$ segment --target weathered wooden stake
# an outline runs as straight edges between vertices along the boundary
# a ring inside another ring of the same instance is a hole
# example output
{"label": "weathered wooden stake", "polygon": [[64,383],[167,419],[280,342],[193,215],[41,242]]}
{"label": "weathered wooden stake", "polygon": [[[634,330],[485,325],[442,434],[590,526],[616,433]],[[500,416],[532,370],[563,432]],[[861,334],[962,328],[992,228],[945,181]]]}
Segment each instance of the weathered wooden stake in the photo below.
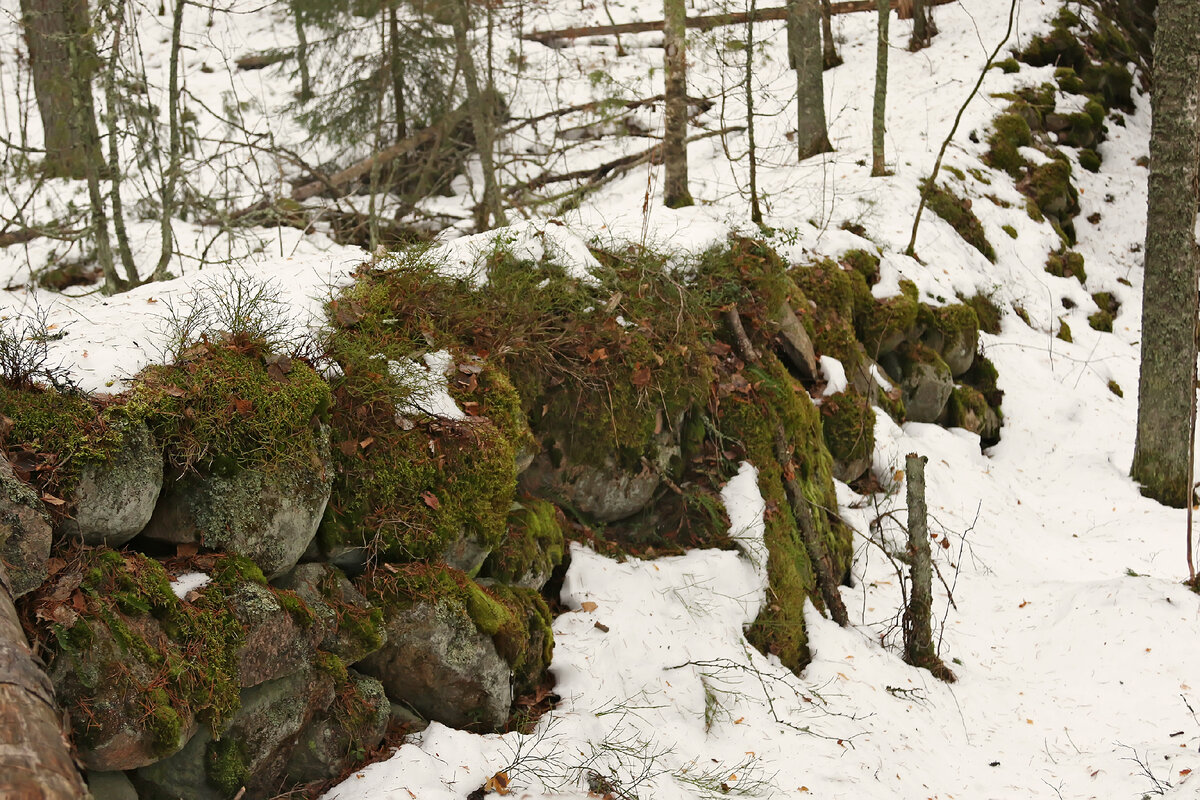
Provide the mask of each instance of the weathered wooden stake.
{"label": "weathered wooden stake", "polygon": [[924,468],[927,458],[910,452],[906,458],[906,470],[908,521],[908,553],[910,561],[910,590],[903,619],[905,661],[911,665],[927,669],[936,677],[947,682],[953,682],[956,676],[942,662],[938,655],[933,641],[931,620],[932,606],[932,565],[928,532]]}

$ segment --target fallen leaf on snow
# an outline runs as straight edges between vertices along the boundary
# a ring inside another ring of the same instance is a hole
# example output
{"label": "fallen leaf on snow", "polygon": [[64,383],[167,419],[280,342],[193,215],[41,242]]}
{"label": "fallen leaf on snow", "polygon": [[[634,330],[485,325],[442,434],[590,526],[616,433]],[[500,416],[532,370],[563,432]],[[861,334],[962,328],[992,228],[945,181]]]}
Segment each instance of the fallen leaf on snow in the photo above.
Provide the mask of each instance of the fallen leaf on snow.
{"label": "fallen leaf on snow", "polygon": [[598,606],[595,602],[589,601],[585,601],[581,603],[581,609],[585,612],[591,612],[596,610]]}

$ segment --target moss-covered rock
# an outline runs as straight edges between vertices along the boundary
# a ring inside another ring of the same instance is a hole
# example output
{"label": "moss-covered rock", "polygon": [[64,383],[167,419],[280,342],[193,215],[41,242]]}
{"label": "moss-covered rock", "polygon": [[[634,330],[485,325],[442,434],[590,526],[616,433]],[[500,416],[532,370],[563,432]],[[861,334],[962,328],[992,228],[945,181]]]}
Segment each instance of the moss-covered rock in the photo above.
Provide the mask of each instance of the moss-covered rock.
{"label": "moss-covered rock", "polygon": [[548,581],[552,572],[562,561],[564,554],[563,514],[555,505],[547,501],[529,497],[524,497],[514,505],[509,517],[507,533],[483,565],[480,575],[501,583],[538,590]]}
{"label": "moss-covered rock", "polygon": [[30,486],[19,479],[7,459],[0,455],[0,552],[9,589],[14,598],[30,592],[43,582],[47,574],[47,564],[52,542],[52,529],[42,503]]}
{"label": "moss-covered rock", "polygon": [[1006,172],[1015,177],[1019,177],[1028,163],[1017,149],[1032,144],[1032,135],[1029,123],[1025,117],[1016,113],[1005,113],[993,120],[993,131],[988,137],[989,149],[984,159],[988,165]]}
{"label": "moss-covered rock", "polygon": [[1071,181],[1071,166],[1066,160],[1056,159],[1040,165],[1032,170],[1026,183],[1021,186],[1034,202],[1041,213],[1055,224],[1068,245],[1074,244],[1075,238],[1072,220],[1079,212],[1078,194]]}
{"label": "moss-covered rock", "polygon": [[454,727],[491,731],[504,726],[513,700],[512,667],[505,657],[517,654],[521,628],[528,624],[501,598],[460,572],[434,565],[410,564],[392,571],[372,571],[359,577],[357,584],[369,600],[384,611],[387,642],[383,648],[359,662],[360,670],[379,679],[392,700],[408,704],[426,718]]}
{"label": "moss-covered rock", "polygon": [[896,372],[893,376],[899,384],[903,395],[907,419],[914,422],[934,423],[939,420],[955,385],[951,370],[936,350],[919,343],[909,343],[896,352],[897,366],[893,368]]}
{"label": "moss-covered rock", "polygon": [[919,321],[923,329],[921,341],[939,354],[956,377],[968,371],[973,363],[978,346],[980,325],[979,319],[973,307],[965,303],[936,307],[921,305]]}
{"label": "moss-covered rock", "polygon": [[60,523],[59,529],[69,535],[78,536],[85,544],[118,547],[136,536],[149,522],[162,489],[164,464],[161,447],[143,420],[117,420],[111,426],[114,442],[104,461],[89,460],[81,467],[78,482],[68,497],[69,516]]}
{"label": "moss-covered rock", "polygon": [[880,278],[880,260],[878,256],[868,251],[860,249],[853,249],[845,252],[841,257],[841,261],[861,274],[869,286],[876,284]]}
{"label": "moss-covered rock", "polygon": [[826,397],[820,408],[824,440],[832,458],[833,477],[844,482],[851,482],[862,476],[870,467],[874,450],[874,412],[867,398],[857,392],[851,390]]}
{"label": "moss-covered rock", "polygon": [[1088,320],[1091,327],[1096,330],[1103,332],[1112,332],[1113,324],[1120,309],[1120,302],[1111,292],[1098,292],[1092,294],[1092,298],[1098,308],[1096,312],[1089,316]]}
{"label": "moss-covered rock", "polygon": [[902,280],[900,294],[865,304],[855,318],[855,329],[858,339],[874,361],[893,351],[914,334],[914,327],[918,320],[919,306],[916,286],[910,281]]}
{"label": "moss-covered rock", "polygon": [[984,447],[993,444],[999,439],[1000,427],[1000,419],[996,412],[990,407],[981,392],[969,386],[959,385],[952,392],[946,407],[946,424],[953,427],[960,427],[979,435]]}
{"label": "moss-covered rock", "polygon": [[335,656],[348,665],[354,664],[366,655],[379,649],[386,640],[382,612],[368,601],[349,580],[342,571],[331,565],[318,563],[304,563],[273,582],[276,587],[293,591],[313,613],[313,625],[323,634],[317,646],[320,650]]}
{"label": "moss-covered rock", "polygon": [[382,684],[375,679],[347,669],[344,679],[339,676],[334,688],[334,703],[305,726],[288,758],[286,772],[289,780],[300,783],[320,782],[337,778],[380,744],[387,728],[390,706]]}
{"label": "moss-covered rock", "polygon": [[945,221],[969,244],[980,252],[989,262],[996,261],[996,253],[987,238],[980,221],[971,209],[971,201],[957,196],[946,187],[934,184],[924,186],[927,205],[930,210]]}
{"label": "moss-covered rock", "polygon": [[1086,282],[1085,261],[1083,255],[1075,251],[1064,250],[1049,254],[1045,268],[1046,272],[1054,276],[1067,278],[1072,277],[1077,279],[1081,284]]}

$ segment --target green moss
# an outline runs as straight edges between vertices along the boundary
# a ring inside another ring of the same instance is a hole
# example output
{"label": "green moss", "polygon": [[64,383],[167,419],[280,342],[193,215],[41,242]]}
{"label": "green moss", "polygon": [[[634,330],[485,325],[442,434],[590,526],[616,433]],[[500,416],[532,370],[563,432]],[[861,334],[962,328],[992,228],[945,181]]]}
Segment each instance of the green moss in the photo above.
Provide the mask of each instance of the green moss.
{"label": "green moss", "polygon": [[509,514],[507,534],[485,562],[481,574],[504,583],[514,583],[529,575],[546,575],[563,560],[564,540],[561,511],[550,502],[534,498],[522,498]]}
{"label": "green moss", "polygon": [[853,249],[844,253],[840,260],[861,274],[870,287],[879,281],[880,275],[880,258],[874,254],[862,249]]}
{"label": "green moss", "polygon": [[495,585],[488,589],[490,596],[504,608],[505,612],[493,637],[498,652],[513,669],[514,695],[527,694],[539,685],[551,661],[554,643],[552,628],[553,617],[544,599],[536,590],[511,586]]}
{"label": "green moss", "polygon": [[829,259],[808,266],[793,268],[790,272],[806,298],[810,299],[816,306],[806,318],[810,325],[810,334],[817,352],[838,359],[848,372],[861,363],[864,357],[864,350],[857,338],[854,327],[855,316],[874,308],[875,302],[865,279],[858,270],[844,268]]}
{"label": "green moss", "polygon": [[1045,272],[1056,276],[1067,278],[1071,277],[1075,278],[1081,283],[1086,282],[1085,262],[1083,255],[1075,251],[1060,251],[1056,253],[1051,253],[1045,266]]}
{"label": "green moss", "polygon": [[998,372],[992,362],[981,354],[977,354],[971,367],[960,379],[962,383],[979,391],[989,406],[999,414],[1003,397],[1003,391],[998,388]]}
{"label": "green moss", "polygon": [[249,767],[242,743],[236,736],[209,742],[206,749],[207,774],[209,781],[228,796],[233,796],[246,782],[250,775]]}
{"label": "green moss", "polygon": [[995,252],[985,235],[982,225],[971,209],[970,201],[956,196],[948,189],[942,186],[925,184],[924,189],[928,208],[948,223],[966,242],[974,247],[990,261],[994,262],[996,258]]}
{"label": "green moss", "polygon": [[1000,308],[987,294],[977,294],[967,298],[961,298],[963,303],[971,308],[975,312],[979,330],[993,335],[1000,333],[1001,328],[1002,314]]}
{"label": "green moss", "polygon": [[1086,170],[1093,173],[1098,172],[1102,164],[1102,160],[1099,154],[1094,150],[1085,148],[1080,151],[1078,155],[1079,162],[1081,167]]}
{"label": "green moss", "polygon": [[[1103,139],[1103,126],[1095,120],[1091,114],[1086,112],[1077,112],[1066,115],[1068,126],[1062,133],[1061,142],[1069,146],[1080,148],[1092,148],[1098,145]],[[1102,115],[1104,110],[1100,107]]]}
{"label": "green moss", "polygon": [[1018,238],[1018,232],[1014,226],[1008,224],[1002,225],[1002,230],[1011,238],[1015,240]]}
{"label": "green moss", "polygon": [[1004,74],[1012,74],[1018,72],[1020,68],[1020,65],[1015,58],[1010,57],[993,63],[992,67],[1000,69]]}
{"label": "green moss", "polygon": [[326,416],[331,400],[329,386],[312,368],[300,361],[289,362],[286,374],[281,367],[271,371],[261,355],[218,346],[194,347],[191,355],[171,366],[151,366],[142,372],[132,394],[133,400],[147,408],[147,419],[166,452],[169,462],[179,470],[200,469],[228,475],[249,467],[269,471],[284,465],[308,462],[308,451],[295,445],[311,434],[315,422]]}
{"label": "green moss", "polygon": [[1016,113],[1008,113],[998,116],[993,122],[994,132],[988,136],[989,149],[984,159],[990,166],[1004,171],[1015,177],[1020,177],[1028,163],[1018,150],[1019,147],[1028,146],[1032,143],[1032,135],[1029,123],[1025,117]]}
{"label": "green moss", "polygon": [[850,463],[865,458],[869,459],[874,450],[874,435],[875,415],[867,398],[852,389],[825,398],[820,408],[824,440],[831,455],[835,460]]}
{"label": "green moss", "polygon": [[984,440],[995,441],[998,432],[989,421],[989,406],[982,393],[973,387],[958,384],[953,390],[947,404],[947,425],[951,427],[960,427],[980,435]]}
{"label": "green moss", "polygon": [[1098,95],[1102,98],[1104,106],[1131,112],[1135,109],[1132,97],[1133,77],[1125,64],[1111,61],[1090,64],[1082,70],[1081,76],[1084,86],[1084,93]]}
{"label": "green moss", "polygon": [[1120,398],[1124,397],[1123,390],[1117,382],[1113,380],[1109,380],[1106,387],[1115,395]]}
{"label": "green moss", "polygon": [[1078,16],[1064,7],[1055,18],[1050,32],[1045,36],[1032,39],[1023,51],[1018,54],[1019,59],[1033,66],[1045,66],[1052,65],[1071,68],[1078,71],[1090,62],[1083,44],[1074,29],[1082,26]]}
{"label": "green moss", "polygon": [[1120,309],[1120,303],[1111,292],[1098,292],[1092,294],[1092,298],[1098,307],[1098,311],[1089,316],[1088,320],[1091,327],[1097,331],[1112,332],[1114,320]]}
{"label": "green moss", "polygon": [[1065,93],[1070,94],[1079,94],[1083,92],[1084,86],[1083,82],[1073,68],[1069,67],[1060,67],[1055,70],[1054,76],[1060,90]]}
{"label": "green moss", "polygon": [[1071,330],[1068,324],[1065,320],[1059,320],[1059,329],[1056,334],[1056,338],[1065,342],[1072,343],[1073,341]]}
{"label": "green moss", "polygon": [[867,304],[855,318],[855,328],[857,337],[870,356],[876,360],[882,355],[892,351],[910,336],[918,317],[919,304],[916,299],[917,291],[912,281],[902,281],[902,292],[898,295]]}
{"label": "green moss", "polygon": [[1075,239],[1073,225],[1070,220],[1079,213],[1078,194],[1071,181],[1071,166],[1066,160],[1054,159],[1033,169],[1027,186],[1025,190],[1042,214],[1054,224],[1068,245],[1074,244]]}

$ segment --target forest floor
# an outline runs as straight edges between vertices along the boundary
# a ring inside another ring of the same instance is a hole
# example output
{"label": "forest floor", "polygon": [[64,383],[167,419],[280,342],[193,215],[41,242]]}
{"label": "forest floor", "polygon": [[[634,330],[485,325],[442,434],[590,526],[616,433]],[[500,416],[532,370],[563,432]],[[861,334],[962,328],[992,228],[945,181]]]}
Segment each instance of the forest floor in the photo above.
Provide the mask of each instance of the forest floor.
{"label": "forest floor", "polygon": [[[1200,790],[1200,598],[1184,587],[1185,514],[1143,498],[1128,475],[1135,433],[1147,168],[1150,98],[1108,130],[1098,174],[1075,167],[1081,207],[1076,250],[1086,258],[1087,286],[1042,269],[1059,240],[1049,223],[1030,220],[1011,178],[981,163],[989,121],[1007,105],[994,94],[1053,80],[1053,67],[989,72],[945,156],[997,253],[992,264],[935,215],[926,214],[916,243],[920,261],[904,256],[922,179],[989,53],[1005,36],[1008,3],[962,0],[934,11],[940,32],[927,50],[905,51],[910,23],[892,18],[886,178],[869,177],[876,17],[858,13],[833,19],[845,64],[824,74],[832,153],[793,164],[794,80],[785,63],[783,22],[759,24],[761,65],[754,74],[760,186],[773,247],[796,263],[867,246],[883,255],[877,297],[896,292],[901,277],[915,282],[926,302],[986,293],[1003,309],[1001,333],[982,336],[982,349],[998,368],[1004,415],[1001,443],[981,453],[975,434],[877,417],[875,469],[886,487],[870,497],[838,485],[842,517],[858,531],[853,586],[841,589],[853,624],[844,630],[809,608],[810,666],[798,676],[749,647],[741,633],[766,597],[759,552],[763,509],[749,465],[724,490],[743,555],[718,550],[622,564],[575,545],[562,594],[552,669],[562,701],[530,734],[474,735],[434,724],[382,761],[353,774],[325,797],[462,799],[502,772],[515,798],[699,798],[730,794],[767,797],[1004,799],[1196,797]],[[160,354],[165,310],[239,269],[277,281],[301,322],[316,320],[323,300],[367,254],[291,228],[259,229],[217,239],[196,223],[179,223],[181,278],[109,298],[80,288],[70,297],[26,286],[59,245],[46,239],[0,250],[0,313],[15,316],[41,306],[60,337],[52,348],[86,389],[110,390]],[[744,135],[698,140],[689,150],[694,207],[671,211],[656,203],[662,170],[648,163],[592,192],[560,220],[585,239],[643,243],[684,257],[734,232],[750,233]],[[646,97],[662,90],[659,34],[586,42],[551,48],[500,33],[500,46],[519,50],[536,82],[499,74],[515,119],[607,96]],[[927,493],[940,580],[934,589],[940,651],[959,679],[949,686],[902,662],[898,648],[902,580],[877,543],[898,541],[904,512],[902,466],[909,451],[928,456]],[[291,27],[262,8],[195,26],[188,76],[192,91],[219,106],[223,91],[257,99],[262,124],[293,79],[282,71],[235,72],[233,57],[290,41]],[[723,97],[695,119],[696,133],[744,123],[734,28],[693,38],[691,95]],[[544,161],[533,155],[512,168],[514,178],[580,169],[649,147],[645,138],[606,136]],[[624,0],[598,8],[531,6],[523,17],[525,30],[638,19],[658,11]],[[1013,48],[1044,32],[1061,4],[1052,0],[1018,0]],[[466,221],[471,181],[464,178],[423,211]],[[510,153],[537,153],[570,123],[562,121],[503,142]],[[157,260],[157,222],[131,224],[143,273]],[[1111,334],[1088,326],[1098,292],[1111,292],[1121,303]],[[279,133],[317,162],[333,155],[292,129]],[[632,124],[661,131],[661,107],[631,111]],[[78,187],[62,183],[46,207],[79,200]],[[205,246],[225,263],[189,268]],[[10,109],[20,87],[0,82]],[[219,176],[200,172],[197,182],[219,186]],[[162,52],[151,50],[150,69],[161,69]],[[1066,321],[1074,342],[1055,338]],[[536,223],[552,209],[529,210]]]}

